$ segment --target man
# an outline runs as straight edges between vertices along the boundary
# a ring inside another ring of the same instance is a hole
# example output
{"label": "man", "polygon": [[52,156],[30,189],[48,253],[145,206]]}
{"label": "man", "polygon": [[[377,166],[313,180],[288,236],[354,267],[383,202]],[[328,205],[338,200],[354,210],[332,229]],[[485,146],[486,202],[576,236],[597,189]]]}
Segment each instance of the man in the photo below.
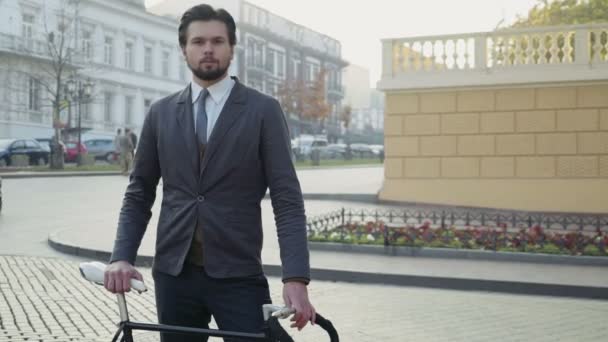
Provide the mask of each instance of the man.
{"label": "man", "polygon": [[128,133],[129,137],[131,140],[133,147],[133,152],[135,152],[135,150],[137,147],[137,136],[135,132],[133,130],[129,129],[128,128]]}
{"label": "man", "polygon": [[120,156],[120,137],[122,134],[122,130],[119,128],[118,127],[114,140],[114,144],[115,158]]}
{"label": "man", "polygon": [[118,135],[118,143],[120,151],[121,165],[122,175],[128,175],[132,165],[133,157],[133,150],[134,150],[131,138],[129,136],[129,130],[125,128],[125,135]]}
{"label": "man", "polygon": [[[227,11],[200,4],[188,10],[181,19],[179,30],[179,42],[184,57],[193,74],[191,84],[183,90],[153,104],[144,122],[131,179],[123,202],[113,254],[105,276],[105,287],[112,292],[129,291],[129,278],[143,278],[133,267],[137,251],[149,220],[159,178],[163,178],[163,199],[157,232],[156,251],[153,268],[158,316],[161,323],[205,328],[213,315],[220,329],[247,332],[259,332],[263,322],[261,305],[270,302],[268,284],[261,267],[262,229],[260,202],[269,187],[277,227],[283,270],[283,298],[286,305],[297,310],[292,326],[301,329],[310,321],[314,322],[315,311],[308,298],[309,264],[303,201],[300,186],[290,156],[290,142],[284,115],[277,101],[243,85],[227,74],[236,43],[235,22]],[[162,334],[163,342],[202,340],[186,335]]]}
{"label": "man", "polygon": [[131,144],[132,150],[131,149],[132,156],[134,156],[137,142],[137,138],[135,134],[130,128],[126,128],[125,130],[125,134],[129,139]]}

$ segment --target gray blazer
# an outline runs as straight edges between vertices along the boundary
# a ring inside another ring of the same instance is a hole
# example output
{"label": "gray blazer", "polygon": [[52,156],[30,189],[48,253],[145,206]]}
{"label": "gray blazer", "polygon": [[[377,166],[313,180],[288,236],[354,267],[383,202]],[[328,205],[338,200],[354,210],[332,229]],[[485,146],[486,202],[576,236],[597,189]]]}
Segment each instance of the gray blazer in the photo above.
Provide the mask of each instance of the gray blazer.
{"label": "gray blazer", "polygon": [[181,273],[198,222],[202,220],[203,234],[203,254],[205,270],[210,276],[220,278],[239,277],[262,273],[261,253],[263,238],[260,203],[269,187],[276,223],[284,278],[309,278],[309,254],[307,244],[305,211],[300,187],[291,158],[291,147],[285,118],[278,101],[241,84],[234,78],[236,82],[209,138],[203,160],[199,161],[197,141],[194,130],[190,86],[153,104],[144,122],[132,172],[123,202],[111,261],[125,260],[133,264],[151,215],[151,208],[155,200],[158,181],[162,176],[163,196],[156,238],[156,251],[153,268],[158,271],[174,275]]}

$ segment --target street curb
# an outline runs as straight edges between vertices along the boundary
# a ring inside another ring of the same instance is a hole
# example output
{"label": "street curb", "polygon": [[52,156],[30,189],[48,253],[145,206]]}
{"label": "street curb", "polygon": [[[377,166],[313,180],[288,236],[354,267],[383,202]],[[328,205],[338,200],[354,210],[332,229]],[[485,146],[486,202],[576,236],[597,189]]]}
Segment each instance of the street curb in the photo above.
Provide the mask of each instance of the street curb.
{"label": "street curb", "polygon": [[[459,278],[422,276],[336,270],[330,269],[311,268],[311,278],[315,280],[357,283],[362,284],[374,284],[454,290],[494,292],[512,294],[533,295],[608,300],[608,287],[581,286],[518,282]],[[111,253],[73,246],[54,240],[55,233],[50,233],[48,243],[51,248],[64,253],[106,262],[110,259]],[[263,264],[264,271],[267,276],[282,277],[282,268],[278,265]],[[153,257],[137,255],[136,266],[152,267]]]}
{"label": "street curb", "polygon": [[[8,172],[0,171],[0,177],[7,179],[34,178],[70,177],[80,177],[103,176],[109,176],[122,175],[121,171],[46,171],[17,171],[13,172],[9,171]],[[328,170],[340,168],[343,169],[348,169],[371,168],[381,166],[382,164],[377,165],[355,165],[340,167],[342,166],[312,167],[307,167],[296,169],[299,170]]]}
{"label": "street curb", "polygon": [[4,174],[0,171],[0,178],[7,179],[15,179],[38,178],[52,178],[75,177],[87,177],[110,176],[119,176],[123,174],[119,171],[109,171],[87,172],[70,172],[56,171],[58,172],[22,173],[8,173]]}
{"label": "street curb", "polygon": [[436,258],[459,259],[491,261],[517,262],[585,266],[608,266],[608,257],[578,256],[525,253],[521,252],[508,252],[477,250],[469,250],[442,248],[395,246],[362,245],[322,242],[308,242],[310,250],[378,255],[410,257]]}

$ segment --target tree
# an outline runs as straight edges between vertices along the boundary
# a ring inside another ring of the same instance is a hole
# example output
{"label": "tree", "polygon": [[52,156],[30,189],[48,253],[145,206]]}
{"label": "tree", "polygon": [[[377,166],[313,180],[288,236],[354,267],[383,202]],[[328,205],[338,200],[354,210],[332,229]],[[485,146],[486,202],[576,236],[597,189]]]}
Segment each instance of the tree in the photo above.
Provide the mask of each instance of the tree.
{"label": "tree", "polygon": [[352,109],[350,105],[345,105],[340,113],[340,120],[343,124],[346,129],[348,129],[352,118]]}
{"label": "tree", "polygon": [[526,17],[518,17],[518,19],[512,26],[518,28],[540,26],[569,25],[604,22],[608,21],[608,0],[557,0],[553,1],[545,0],[537,0],[537,4],[529,11]]}
{"label": "tree", "polygon": [[330,112],[330,107],[327,103],[326,98],[326,70],[321,70],[313,82],[307,86],[303,80],[285,80],[279,87],[277,95],[283,109],[287,113],[295,113],[303,126],[305,121],[312,122],[317,122],[322,127]]}
{"label": "tree", "polygon": [[345,129],[346,145],[346,152],[345,159],[350,160],[352,159],[352,153],[350,145],[350,141],[349,128],[352,118],[352,109],[350,105],[345,105],[342,109],[340,113],[340,120],[343,124]]}
{"label": "tree", "polygon": [[330,112],[330,107],[326,100],[326,71],[322,68],[310,86],[305,89],[304,95],[304,99],[302,107],[302,116],[310,121],[314,121],[318,122],[320,127],[324,128],[324,123]]}
{"label": "tree", "polygon": [[[19,47],[26,54],[35,58],[35,62],[29,63],[27,68],[17,68],[8,72],[17,77],[30,83],[25,88],[23,82],[9,91],[13,93],[22,92],[31,92],[33,87],[41,92],[36,98],[40,97],[41,102],[37,110],[49,110],[52,114],[52,126],[54,133],[51,148],[50,169],[63,169],[63,152],[60,144],[61,138],[61,131],[66,123],[61,120],[60,113],[70,109],[67,105],[66,82],[71,77],[75,77],[82,65],[84,51],[77,48],[82,47],[78,39],[79,25],[79,6],[83,0],[60,0],[56,7],[47,7],[40,13],[43,17],[43,26],[41,35],[36,36],[33,31],[25,32]],[[18,105],[22,107],[27,106],[27,101],[19,100]],[[7,63],[7,67],[11,69],[11,64]]]}

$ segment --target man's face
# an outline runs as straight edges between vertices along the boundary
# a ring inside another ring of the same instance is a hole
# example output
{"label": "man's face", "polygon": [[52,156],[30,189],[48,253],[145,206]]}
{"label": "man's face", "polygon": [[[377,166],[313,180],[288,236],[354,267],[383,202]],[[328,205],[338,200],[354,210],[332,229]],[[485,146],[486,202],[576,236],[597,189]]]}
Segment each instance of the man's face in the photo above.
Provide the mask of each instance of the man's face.
{"label": "man's face", "polygon": [[189,24],[187,31],[187,35],[186,46],[181,49],[189,67],[195,76],[204,81],[213,81],[221,78],[226,74],[233,56],[233,48],[229,43],[227,26],[222,22],[214,19],[210,21],[195,21]]}

